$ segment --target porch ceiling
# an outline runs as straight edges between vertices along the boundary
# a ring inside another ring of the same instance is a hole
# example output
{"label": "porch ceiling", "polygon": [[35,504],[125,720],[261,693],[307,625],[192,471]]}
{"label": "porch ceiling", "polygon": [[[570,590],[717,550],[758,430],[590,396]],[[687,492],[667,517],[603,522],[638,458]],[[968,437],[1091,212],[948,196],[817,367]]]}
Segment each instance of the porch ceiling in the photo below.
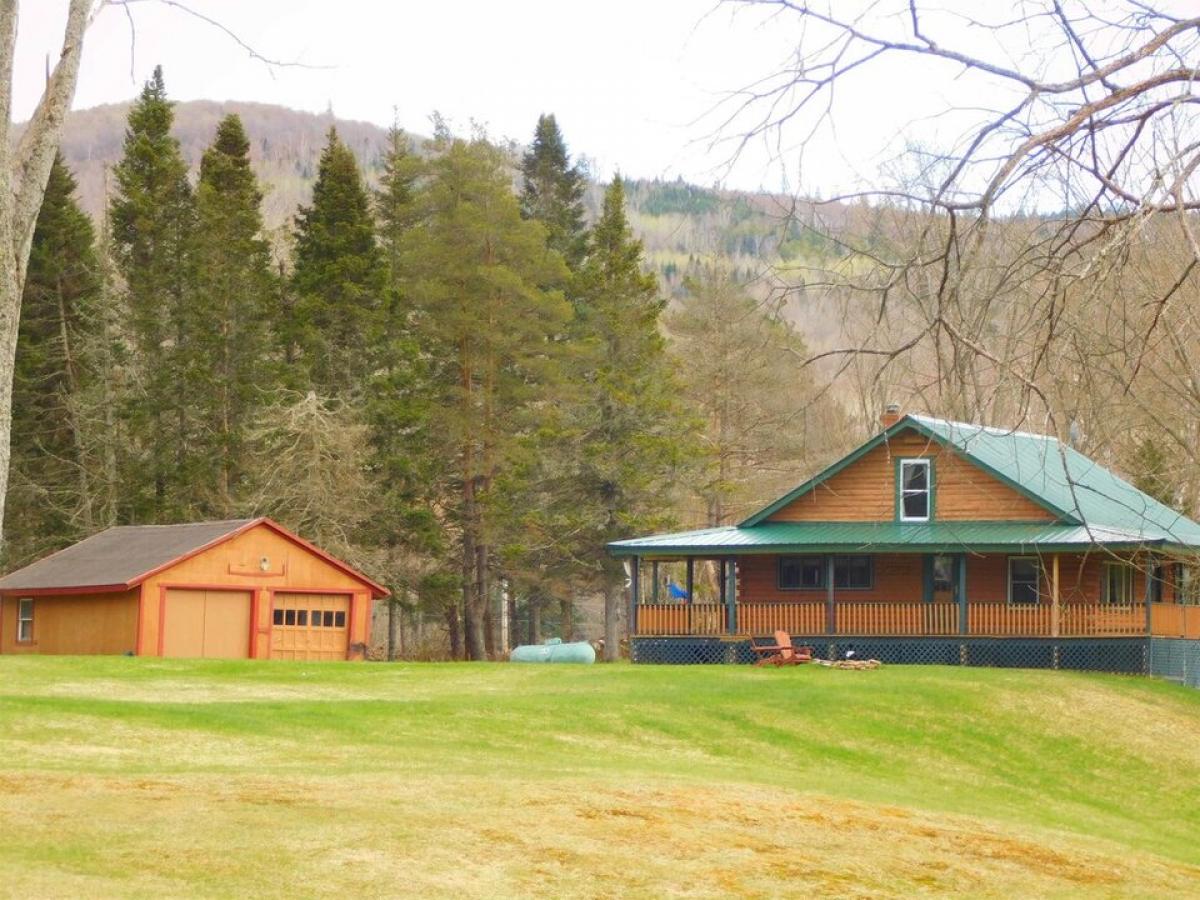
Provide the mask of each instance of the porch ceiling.
{"label": "porch ceiling", "polygon": [[849,552],[1023,552],[1078,551],[1100,546],[1111,549],[1176,548],[1177,544],[1161,531],[1139,533],[1109,528],[1068,524],[1021,522],[946,522],[924,523],[875,522],[773,522],[744,527],[736,526],[663,534],[609,543],[608,549],[615,556],[717,556],[759,553]]}

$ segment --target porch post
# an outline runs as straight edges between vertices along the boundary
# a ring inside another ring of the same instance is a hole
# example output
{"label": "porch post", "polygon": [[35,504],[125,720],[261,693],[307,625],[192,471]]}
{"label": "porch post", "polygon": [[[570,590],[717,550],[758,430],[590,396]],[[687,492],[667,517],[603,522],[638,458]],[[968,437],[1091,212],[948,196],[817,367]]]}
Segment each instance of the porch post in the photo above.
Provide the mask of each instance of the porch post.
{"label": "porch post", "polygon": [[969,627],[969,610],[967,596],[967,553],[959,553],[954,560],[957,571],[955,581],[955,588],[957,595],[959,618],[959,634],[967,634]]}
{"label": "porch post", "polygon": [[1061,621],[1060,596],[1060,561],[1059,554],[1055,553],[1052,557],[1051,584],[1052,616],[1052,637],[1060,637]]}
{"label": "porch post", "polygon": [[629,620],[630,624],[630,635],[636,635],[638,626],[638,609],[640,602],[640,570],[641,560],[640,556],[634,555],[632,559],[630,598],[631,607]]}
{"label": "porch post", "polygon": [[694,602],[694,557],[688,557],[686,561],[686,580],[687,602],[690,604]]}
{"label": "porch post", "polygon": [[1148,636],[1152,634],[1152,607],[1151,600],[1153,588],[1153,581],[1155,565],[1153,555],[1147,555],[1145,567],[1144,586],[1145,624],[1146,633]]}
{"label": "porch post", "polygon": [[834,555],[827,555],[825,560],[826,570],[826,633],[831,635],[835,633],[836,625],[834,590]]}
{"label": "porch post", "polygon": [[727,630],[729,634],[737,634],[737,612],[736,608],[737,582],[737,564],[736,557],[730,557],[725,565],[725,576],[726,580],[725,591],[727,614]]}
{"label": "porch post", "polygon": [[651,601],[654,605],[659,603],[659,561],[655,559],[652,563],[652,577],[653,581],[651,595]]}

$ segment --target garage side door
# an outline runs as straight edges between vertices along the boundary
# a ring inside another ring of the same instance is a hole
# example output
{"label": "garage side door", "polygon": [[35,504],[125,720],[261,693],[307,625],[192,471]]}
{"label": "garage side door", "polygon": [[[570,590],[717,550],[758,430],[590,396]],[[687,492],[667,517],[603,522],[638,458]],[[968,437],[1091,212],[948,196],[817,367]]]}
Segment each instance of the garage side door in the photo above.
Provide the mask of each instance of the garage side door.
{"label": "garage side door", "polygon": [[286,660],[344,660],[347,655],[350,599],[348,595],[325,594],[275,593],[271,635],[271,658]]}
{"label": "garage side door", "polygon": [[163,655],[167,657],[188,658],[249,658],[250,645],[251,596],[250,592],[169,589],[166,594],[163,627]]}

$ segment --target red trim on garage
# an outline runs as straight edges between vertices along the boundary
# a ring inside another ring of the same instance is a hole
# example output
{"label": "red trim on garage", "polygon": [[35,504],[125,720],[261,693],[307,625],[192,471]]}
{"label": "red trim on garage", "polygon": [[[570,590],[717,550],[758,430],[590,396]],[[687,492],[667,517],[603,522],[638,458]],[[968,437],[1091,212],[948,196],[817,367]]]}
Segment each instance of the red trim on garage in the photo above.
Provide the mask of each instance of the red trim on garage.
{"label": "red trim on garage", "polygon": [[129,590],[134,584],[124,584],[102,585],[89,586],[85,585],[53,588],[36,588],[20,590],[5,590],[2,595],[9,598],[60,595],[72,595],[102,593],[111,593]]}

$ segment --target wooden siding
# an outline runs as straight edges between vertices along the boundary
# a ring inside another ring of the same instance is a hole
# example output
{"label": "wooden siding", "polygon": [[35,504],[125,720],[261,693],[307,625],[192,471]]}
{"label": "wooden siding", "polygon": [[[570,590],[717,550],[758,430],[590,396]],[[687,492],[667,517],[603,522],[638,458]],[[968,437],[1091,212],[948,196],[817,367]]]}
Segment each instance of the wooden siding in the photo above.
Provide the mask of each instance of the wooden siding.
{"label": "wooden siding", "polygon": [[[835,597],[846,600],[905,602],[924,599],[923,554],[877,554],[874,561],[874,584],[870,590],[835,589]],[[800,602],[825,599],[825,589],[805,590],[781,590],[777,584],[778,556],[742,556],[738,562],[738,599],[745,602]],[[1102,562],[1113,558],[1106,554],[1059,554],[1060,598],[1062,602],[1099,602]],[[1008,558],[1021,554],[977,554],[967,553],[967,597],[973,602],[1008,602]],[[1043,595],[1049,599],[1052,556],[1043,557]],[[1135,579],[1135,598],[1142,599],[1143,584],[1140,573]],[[1164,596],[1169,600],[1174,594],[1168,583]]]}
{"label": "wooden siding", "polygon": [[[874,558],[874,586],[867,590],[837,589],[836,596],[846,599],[873,600],[921,600],[923,595],[923,557],[918,554],[880,554]],[[790,602],[824,601],[826,594],[826,588],[806,590],[782,589],[778,587],[778,556],[746,556],[738,559],[738,599],[745,602],[775,601]]]}
{"label": "wooden siding", "polygon": [[[343,594],[351,597],[349,637],[351,659],[364,656],[371,603],[370,587],[264,525],[259,525],[223,543],[173,565],[148,579],[142,585],[144,595],[141,642],[144,654],[157,653],[159,630],[160,592],[169,586],[209,589],[228,588],[253,592],[252,613],[255,635],[250,648],[252,658],[269,658],[271,654],[271,602],[274,592],[304,590]],[[267,559],[267,572],[261,571],[260,560]]]}
{"label": "wooden siding", "polygon": [[19,594],[5,595],[0,601],[0,653],[83,654],[121,654],[135,652],[138,609],[138,590],[117,593],[85,595],[34,596],[33,643],[18,643],[16,639],[17,615]]}
{"label": "wooden siding", "polygon": [[1055,521],[1055,516],[1043,507],[1018,492],[959,454],[909,429],[871,451],[809,492],[774,513],[767,521],[892,521],[895,517],[895,459],[900,458],[928,458],[934,461],[934,501],[933,520],[938,521]]}

